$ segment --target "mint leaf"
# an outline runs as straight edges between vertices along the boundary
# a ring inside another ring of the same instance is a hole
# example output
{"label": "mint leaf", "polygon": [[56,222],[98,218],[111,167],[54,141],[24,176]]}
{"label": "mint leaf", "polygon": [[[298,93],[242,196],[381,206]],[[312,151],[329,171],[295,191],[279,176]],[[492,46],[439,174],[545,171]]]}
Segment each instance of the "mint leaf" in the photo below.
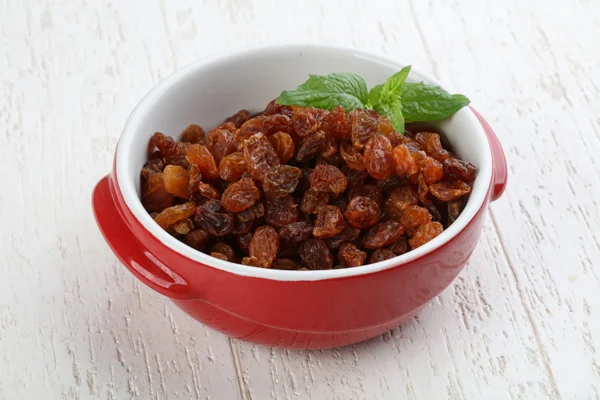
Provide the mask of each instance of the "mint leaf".
{"label": "mint leaf", "polygon": [[400,95],[402,100],[402,111],[406,122],[422,122],[443,120],[451,116],[464,106],[468,105],[470,101],[466,96],[459,94],[450,94],[444,90],[437,86],[432,86],[422,83],[405,83],[402,87]]}
{"label": "mint leaf", "polygon": [[402,107],[402,103],[399,97],[397,97],[389,103],[380,104],[379,107],[381,111],[378,113],[385,115],[387,115],[389,119],[392,126],[397,133],[403,134],[404,132],[405,119],[403,115]]}
{"label": "mint leaf", "polygon": [[384,84],[380,84],[375,86],[369,91],[369,92],[368,96],[370,105],[377,111],[379,112],[377,109],[378,106],[381,93]]}
{"label": "mint leaf", "polygon": [[359,108],[364,108],[369,102],[369,100],[366,83],[362,77],[353,73],[333,73],[326,75],[309,75],[309,79],[295,89],[283,91],[278,98],[277,103],[285,105],[299,105],[305,107],[309,106],[331,110],[339,104],[347,111]]}
{"label": "mint leaf", "polygon": [[410,65],[403,68],[398,72],[390,77],[384,84],[380,94],[379,103],[381,106],[385,103],[391,103],[396,101],[400,97],[402,88],[410,71],[411,67]]}

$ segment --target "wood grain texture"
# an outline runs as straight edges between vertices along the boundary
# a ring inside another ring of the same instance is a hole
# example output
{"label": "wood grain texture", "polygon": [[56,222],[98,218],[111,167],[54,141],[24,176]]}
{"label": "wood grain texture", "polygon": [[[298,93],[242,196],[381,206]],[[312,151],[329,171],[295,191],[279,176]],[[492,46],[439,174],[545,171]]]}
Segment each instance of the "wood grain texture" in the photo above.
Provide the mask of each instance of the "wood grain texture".
{"label": "wood grain texture", "polygon": [[[64,2],[0,0],[0,162],[4,182],[0,205],[0,398],[116,399],[127,398],[362,399],[600,399],[600,255],[599,166],[595,156],[600,153],[600,56],[596,43],[600,33],[600,2],[592,0],[478,1],[301,1],[92,1]],[[348,45],[403,60],[466,93],[500,135],[511,172],[509,188],[502,199],[492,205],[481,242],[458,280],[414,320],[380,337],[358,345],[327,351],[288,351],[256,346],[227,338],[195,322],[163,298],[141,285],[119,264],[97,231],[90,208],[90,194],[95,182],[108,172],[120,131],[131,109],[150,87],[177,68],[203,56],[242,45],[306,40]]]}

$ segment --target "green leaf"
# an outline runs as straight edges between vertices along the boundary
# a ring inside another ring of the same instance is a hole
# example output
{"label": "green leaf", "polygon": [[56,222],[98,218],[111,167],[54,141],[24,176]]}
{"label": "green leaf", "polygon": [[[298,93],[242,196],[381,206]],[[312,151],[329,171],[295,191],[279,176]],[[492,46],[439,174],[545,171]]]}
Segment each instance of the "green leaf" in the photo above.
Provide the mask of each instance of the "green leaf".
{"label": "green leaf", "polygon": [[400,134],[404,134],[404,130],[405,120],[402,109],[402,103],[399,97],[398,97],[389,103],[381,104],[379,106],[381,110],[380,114],[387,115],[394,130]]}
{"label": "green leaf", "polygon": [[384,84],[381,84],[374,86],[369,92],[368,96],[370,105],[375,109],[377,110],[378,104],[379,106],[379,101],[382,89]]}
{"label": "green leaf", "polygon": [[432,86],[422,83],[405,83],[402,88],[400,96],[402,100],[402,111],[406,122],[418,122],[435,121],[447,119],[463,107],[469,104],[470,100],[466,96],[459,94],[450,94],[444,90],[437,86]]}
{"label": "green leaf", "polygon": [[402,88],[410,71],[411,67],[410,65],[404,67],[398,72],[390,77],[384,84],[380,94],[379,104],[388,103],[394,102],[400,97]]}
{"label": "green leaf", "polygon": [[364,108],[369,102],[369,100],[366,83],[362,77],[353,73],[334,73],[326,75],[309,75],[309,79],[295,89],[289,90],[282,92],[277,101],[278,104],[289,105],[298,105],[306,107],[312,106],[318,108],[322,108],[330,110],[340,104],[347,111],[358,108]]}

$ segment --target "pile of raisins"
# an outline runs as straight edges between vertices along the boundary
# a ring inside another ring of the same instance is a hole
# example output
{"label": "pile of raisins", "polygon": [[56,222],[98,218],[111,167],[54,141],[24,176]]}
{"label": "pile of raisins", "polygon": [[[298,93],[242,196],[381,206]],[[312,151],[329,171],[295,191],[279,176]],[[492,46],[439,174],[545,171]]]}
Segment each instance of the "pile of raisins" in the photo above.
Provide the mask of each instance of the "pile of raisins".
{"label": "pile of raisins", "polygon": [[387,118],[371,110],[356,109],[348,113],[339,106],[330,111],[310,107],[282,106],[272,101],[262,113],[254,115],[243,109],[207,133],[197,125],[188,125],[178,141],[156,132],[149,142],[149,158],[141,172],[141,195],[143,205],[159,225],[173,236],[199,251],[220,259],[257,267],[290,270],[312,270],[355,267],[392,258],[427,243],[455,221],[461,212],[476,176],[476,168],[452,154],[443,136],[434,132],[418,132],[409,125],[404,135],[395,132]]}

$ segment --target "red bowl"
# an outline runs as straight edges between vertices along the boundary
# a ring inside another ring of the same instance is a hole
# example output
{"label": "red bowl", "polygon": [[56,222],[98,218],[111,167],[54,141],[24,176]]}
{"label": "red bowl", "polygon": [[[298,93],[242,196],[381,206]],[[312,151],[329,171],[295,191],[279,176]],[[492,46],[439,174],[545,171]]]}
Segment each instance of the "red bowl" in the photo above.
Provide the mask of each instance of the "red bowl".
{"label": "red bowl", "polygon": [[[507,179],[506,161],[499,142],[489,125],[473,109],[465,108],[441,125],[460,156],[474,163],[479,172],[466,207],[456,222],[439,236],[420,248],[390,260],[357,268],[322,271],[278,271],[239,265],[215,259],[186,246],[160,229],[144,210],[139,199],[139,172],[144,161],[147,140],[156,130],[174,134],[190,123],[215,123],[241,108],[263,107],[282,90],[297,85],[310,73],[325,73],[344,70],[361,73],[370,85],[379,83],[402,66],[391,61],[351,50],[327,46],[287,46],[256,49],[222,55],[198,62],[172,75],[148,93],[130,116],[119,143],[112,173],[100,181],[93,192],[93,206],[98,226],[113,251],[125,266],[146,285],[170,299],[195,319],[227,335],[256,343],[295,348],[328,348],[362,341],[379,335],[399,325],[414,315],[447,287],[458,275],[477,243],[489,202],[498,198],[504,190]],[[410,79],[438,83],[417,73],[411,73]],[[287,73],[280,76],[271,70],[275,64]]]}

